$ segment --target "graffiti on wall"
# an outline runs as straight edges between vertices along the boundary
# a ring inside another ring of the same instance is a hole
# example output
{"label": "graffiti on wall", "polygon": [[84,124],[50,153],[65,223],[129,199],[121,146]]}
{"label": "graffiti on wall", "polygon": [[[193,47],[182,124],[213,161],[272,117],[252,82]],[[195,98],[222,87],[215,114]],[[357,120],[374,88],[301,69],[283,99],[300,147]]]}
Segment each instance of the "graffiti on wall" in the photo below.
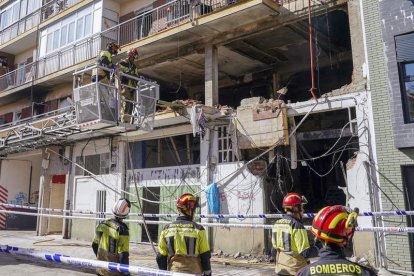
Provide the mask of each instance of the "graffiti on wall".
{"label": "graffiti on wall", "polygon": [[140,169],[132,170],[128,171],[127,176],[128,184],[133,185],[135,180],[138,183],[142,183],[146,181],[149,181],[155,184],[159,181],[164,185],[175,185],[179,184],[184,181],[189,182],[200,182],[200,171],[198,166],[190,166],[186,167],[174,167],[150,169]]}
{"label": "graffiti on wall", "polygon": [[9,200],[9,202],[10,204],[23,205],[27,203],[28,202],[28,198],[27,193],[22,192],[18,192],[20,193],[16,194],[15,199],[11,200]]}
{"label": "graffiti on wall", "polygon": [[233,199],[240,200],[254,201],[256,199],[255,195],[250,192],[244,192],[240,191],[232,192],[234,193],[220,191],[219,193],[220,201],[223,202],[227,202],[233,200]]}

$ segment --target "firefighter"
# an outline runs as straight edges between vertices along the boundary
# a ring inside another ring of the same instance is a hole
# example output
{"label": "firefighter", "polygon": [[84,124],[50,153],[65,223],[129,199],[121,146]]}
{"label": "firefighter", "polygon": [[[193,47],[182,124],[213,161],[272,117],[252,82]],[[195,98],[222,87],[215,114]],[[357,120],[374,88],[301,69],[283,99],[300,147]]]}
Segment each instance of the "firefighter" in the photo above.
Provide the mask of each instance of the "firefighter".
{"label": "firefighter", "polygon": [[115,66],[112,62],[112,56],[118,55],[117,54],[120,49],[119,45],[113,42],[106,44],[106,50],[102,50],[99,54],[98,59],[98,65],[108,68],[108,70],[99,69],[92,72],[93,76],[92,77],[92,81],[95,82],[96,80],[96,75],[98,75],[98,81],[105,80],[105,82],[109,82],[110,78],[110,70],[114,70]]}
{"label": "firefighter", "polygon": [[297,275],[301,276],[320,275],[351,275],[366,276],[377,275],[374,271],[368,268],[352,262],[346,259],[343,250],[348,244],[352,240],[357,222],[358,210],[350,213],[346,208],[340,205],[326,207],[320,210],[313,220],[311,231],[317,238],[323,241],[323,246],[319,251],[320,260],[313,263],[300,270]]}
{"label": "firefighter", "polygon": [[[136,82],[134,79],[123,76],[121,79],[121,86],[122,84],[121,93],[121,121],[125,123],[131,123],[131,117],[134,105],[132,102],[134,101],[134,89],[136,86]],[[135,48],[128,50],[128,58],[121,60],[118,64],[119,70],[124,73],[138,78],[138,70],[136,66],[134,61],[138,58],[138,50]]]}
{"label": "firefighter", "polygon": [[280,219],[275,222],[272,231],[272,239],[273,251],[276,251],[276,256],[275,261],[276,265],[275,270],[278,275],[294,275],[302,268],[308,264],[308,258],[317,255],[318,249],[316,246],[310,246],[308,238],[307,232],[302,223],[302,218],[304,214],[304,210],[303,206],[308,202],[305,197],[297,193],[288,193],[283,200],[282,206],[286,214]]}
{"label": "firefighter", "polygon": [[179,197],[177,201],[176,206],[180,214],[176,221],[166,225],[160,235],[158,247],[159,252],[156,258],[160,270],[167,270],[177,272],[184,272],[194,274],[211,275],[211,265],[210,261],[211,255],[205,229],[200,225],[193,221],[195,210],[199,206],[197,198],[191,194],[186,193]]}
{"label": "firefighter", "polygon": [[[113,206],[112,210],[114,217],[108,220],[103,221],[97,226],[95,236],[92,245],[93,250],[98,260],[119,263],[129,265],[129,231],[127,225],[122,221],[129,213],[131,206],[129,199],[121,198]],[[108,275],[112,276],[131,275],[128,273],[115,272],[102,269],[96,269],[97,275]]]}

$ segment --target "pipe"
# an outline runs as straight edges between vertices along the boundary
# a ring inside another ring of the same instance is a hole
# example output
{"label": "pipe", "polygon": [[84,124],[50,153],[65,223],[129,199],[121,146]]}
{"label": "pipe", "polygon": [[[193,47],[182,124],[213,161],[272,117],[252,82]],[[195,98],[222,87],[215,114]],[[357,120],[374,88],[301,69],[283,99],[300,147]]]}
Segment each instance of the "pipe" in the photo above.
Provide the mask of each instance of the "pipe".
{"label": "pipe", "polygon": [[313,46],[312,26],[312,19],[311,4],[311,0],[308,0],[308,7],[309,11],[308,15],[309,21],[309,40],[310,58],[311,74],[311,78],[312,86],[310,91],[314,100],[318,100],[317,99],[314,92],[315,88],[314,71],[314,65]]}
{"label": "pipe", "polygon": [[393,272],[401,273],[406,274],[414,275],[414,272],[406,271],[402,270],[388,269],[387,269],[388,271]]}

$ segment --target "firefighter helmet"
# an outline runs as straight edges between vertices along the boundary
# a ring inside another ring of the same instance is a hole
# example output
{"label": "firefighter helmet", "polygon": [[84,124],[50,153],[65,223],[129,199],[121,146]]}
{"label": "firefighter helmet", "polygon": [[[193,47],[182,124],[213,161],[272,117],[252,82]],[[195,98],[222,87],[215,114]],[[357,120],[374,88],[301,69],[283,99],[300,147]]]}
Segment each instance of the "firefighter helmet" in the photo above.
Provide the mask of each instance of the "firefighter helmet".
{"label": "firefighter helmet", "polygon": [[311,231],[314,235],[321,239],[326,241],[326,242],[338,244],[340,246],[346,246],[348,240],[352,239],[354,232],[355,228],[357,224],[358,209],[350,213],[344,206],[338,205],[326,207],[320,210],[313,220]]}
{"label": "firefighter helmet", "polygon": [[304,205],[308,203],[305,197],[297,193],[289,193],[283,198],[282,207],[286,209],[291,209],[299,205]]}
{"label": "firefighter helmet", "polygon": [[138,50],[135,48],[131,48],[128,52],[128,58],[132,58],[134,59],[138,58],[139,54],[138,55]]}
{"label": "firefighter helmet", "polygon": [[118,51],[120,50],[120,46],[117,44],[113,42],[109,43],[106,46],[108,51],[112,53],[110,54],[117,55]]}
{"label": "firefighter helmet", "polygon": [[190,211],[190,215],[192,215],[195,208],[200,206],[199,205],[198,202],[198,198],[191,194],[187,193],[185,193],[179,197],[176,203],[176,206],[178,210],[184,213],[188,213],[188,211]]}
{"label": "firefighter helmet", "polygon": [[125,218],[129,213],[130,212],[131,204],[129,200],[124,198],[120,198],[114,205],[112,209],[113,214],[118,218]]}

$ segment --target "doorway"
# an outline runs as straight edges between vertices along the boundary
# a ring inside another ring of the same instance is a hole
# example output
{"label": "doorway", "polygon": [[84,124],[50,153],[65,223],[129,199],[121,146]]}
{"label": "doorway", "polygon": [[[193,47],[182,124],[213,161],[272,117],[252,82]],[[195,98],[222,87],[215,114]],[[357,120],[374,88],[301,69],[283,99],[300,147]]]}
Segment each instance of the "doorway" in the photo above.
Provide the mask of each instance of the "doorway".
{"label": "doorway", "polygon": [[[147,199],[151,201],[155,201],[158,202],[160,198],[160,187],[148,187],[143,190],[143,198]],[[154,203],[146,201],[143,201],[142,210],[143,213],[159,214],[159,203]],[[156,224],[147,224],[150,236],[152,241],[157,241],[158,237],[158,225]],[[148,242],[150,241],[144,228],[143,227],[142,232],[141,241],[144,242]],[[159,218],[155,217],[149,217],[145,220],[152,221],[159,221]]]}

